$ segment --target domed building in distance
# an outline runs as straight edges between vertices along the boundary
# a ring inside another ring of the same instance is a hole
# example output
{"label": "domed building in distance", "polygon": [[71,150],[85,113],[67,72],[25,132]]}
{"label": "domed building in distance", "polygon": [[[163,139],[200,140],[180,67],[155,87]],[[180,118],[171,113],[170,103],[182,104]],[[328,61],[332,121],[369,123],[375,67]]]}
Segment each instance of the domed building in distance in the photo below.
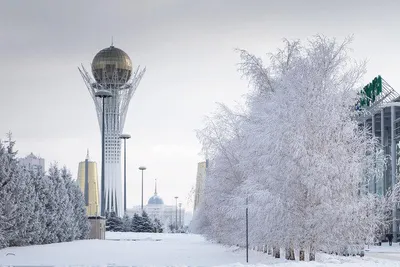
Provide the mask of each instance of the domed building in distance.
{"label": "domed building in distance", "polygon": [[150,205],[164,205],[164,200],[163,202],[162,198],[157,195],[157,190],[155,187],[155,192],[153,196],[149,199],[147,204]]}
{"label": "domed building in distance", "polygon": [[[155,184],[154,196],[150,197],[147,203],[142,209],[154,220],[155,218],[159,219],[164,226],[175,225],[177,220],[178,226],[182,227],[184,224],[185,209],[178,206],[178,208],[174,205],[165,205],[163,199],[158,195],[157,188],[157,181],[156,179]],[[127,209],[127,214],[132,217],[135,213],[140,214],[142,213],[141,206],[134,206],[132,209]]]}

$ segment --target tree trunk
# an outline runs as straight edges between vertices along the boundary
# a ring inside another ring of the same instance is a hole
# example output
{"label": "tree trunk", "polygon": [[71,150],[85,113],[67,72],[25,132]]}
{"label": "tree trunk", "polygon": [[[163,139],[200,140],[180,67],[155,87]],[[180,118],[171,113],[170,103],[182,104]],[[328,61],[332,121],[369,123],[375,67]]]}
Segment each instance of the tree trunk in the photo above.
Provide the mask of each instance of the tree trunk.
{"label": "tree trunk", "polygon": [[303,249],[301,249],[300,251],[300,255],[299,259],[300,257],[300,261],[304,261],[305,259],[305,253]]}
{"label": "tree trunk", "polygon": [[287,248],[286,251],[286,255],[285,255],[287,260],[295,260],[294,252],[293,248]]}
{"label": "tree trunk", "polygon": [[286,249],[284,248],[280,248],[280,257],[285,258],[286,258]]}
{"label": "tree trunk", "polygon": [[295,261],[299,261],[300,259],[300,253],[299,249],[294,249],[294,253]]}
{"label": "tree trunk", "polygon": [[280,252],[279,248],[275,247],[273,247],[273,256],[276,258],[280,258]]}
{"label": "tree trunk", "polygon": [[310,261],[315,261],[315,251],[312,249],[310,249],[310,252],[309,257]]}

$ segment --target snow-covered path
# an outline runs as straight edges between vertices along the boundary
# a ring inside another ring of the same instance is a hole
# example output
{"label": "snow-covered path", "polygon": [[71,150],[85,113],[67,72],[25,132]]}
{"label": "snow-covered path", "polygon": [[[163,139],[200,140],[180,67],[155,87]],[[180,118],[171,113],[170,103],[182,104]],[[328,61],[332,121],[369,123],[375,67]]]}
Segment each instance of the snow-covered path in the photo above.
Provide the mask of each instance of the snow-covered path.
{"label": "snow-covered path", "polygon": [[400,244],[398,243],[393,243],[393,246],[389,246],[388,243],[382,243],[382,246],[375,246],[370,248],[366,250],[366,254],[369,258],[370,257],[382,259],[387,259],[395,261],[400,261]]}
{"label": "snow-covered path", "polygon": [[[109,233],[107,238],[115,240],[88,240],[38,246],[11,248],[0,250],[0,265],[38,265],[55,266],[78,265],[103,266],[107,265],[132,266],[212,266],[237,263],[244,263],[245,257],[244,251],[207,242],[200,236],[196,235],[178,234],[148,234],[126,233]],[[256,252],[251,252],[250,256],[253,263],[271,263],[280,261]]]}
{"label": "snow-covered path", "polygon": [[[0,266],[72,266],[76,267],[91,266],[101,267],[108,266],[220,266],[240,267],[245,265],[245,250],[234,247],[228,247],[208,242],[198,235],[176,234],[149,234],[127,233],[107,233],[108,240],[89,240],[55,244],[38,246],[7,248],[0,251]],[[364,258],[354,257],[338,257],[327,255],[317,255],[317,262],[296,262],[273,258],[263,253],[250,251],[250,266],[265,267],[265,266],[286,267],[308,266],[317,267],[370,267],[375,266],[400,267],[400,261],[393,261],[369,257]],[[370,251],[376,254],[380,251]]]}

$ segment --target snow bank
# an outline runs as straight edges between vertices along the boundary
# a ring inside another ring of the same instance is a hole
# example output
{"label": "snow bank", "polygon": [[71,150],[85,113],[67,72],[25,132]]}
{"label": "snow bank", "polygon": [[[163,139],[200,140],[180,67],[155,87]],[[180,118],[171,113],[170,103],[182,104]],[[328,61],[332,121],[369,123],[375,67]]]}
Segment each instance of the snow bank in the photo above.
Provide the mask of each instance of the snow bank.
{"label": "snow bank", "polygon": [[[187,234],[128,233],[106,233],[107,240],[88,240],[36,246],[7,248],[0,250],[0,266],[27,266],[72,266],[76,267],[93,266],[100,267],[111,266],[115,267],[120,266],[219,266],[240,267],[244,266],[259,267],[267,266],[286,267],[308,266],[315,267],[400,267],[400,261],[394,261],[371,257],[367,254],[366,258],[352,257],[341,257],[323,254],[317,254],[317,262],[294,262],[281,259],[275,259],[263,253],[250,251],[250,265],[245,264],[245,251],[236,247],[228,247],[206,241],[202,236]],[[396,250],[389,252],[395,254]]]}

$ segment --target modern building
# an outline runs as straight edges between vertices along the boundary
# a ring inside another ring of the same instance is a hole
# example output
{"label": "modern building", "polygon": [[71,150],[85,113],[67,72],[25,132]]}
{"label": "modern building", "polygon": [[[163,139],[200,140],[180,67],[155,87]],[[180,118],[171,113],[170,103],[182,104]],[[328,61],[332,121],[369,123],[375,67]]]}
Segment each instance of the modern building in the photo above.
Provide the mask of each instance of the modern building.
{"label": "modern building", "polygon": [[202,198],[203,194],[204,186],[206,175],[206,170],[208,166],[208,160],[204,161],[206,162],[202,162],[198,163],[197,173],[196,182],[195,194],[194,205],[194,209],[195,211]]}
{"label": "modern building", "polygon": [[[144,206],[143,209],[153,220],[156,218],[160,220],[162,224],[167,226],[171,225],[175,225],[177,223],[179,227],[183,227],[185,223],[185,209],[181,205],[175,206],[177,205],[165,205],[163,199],[158,195],[157,190],[157,183],[155,183],[155,190],[154,194],[148,201],[147,205]],[[139,214],[143,213],[140,205],[134,207],[131,209],[127,209],[127,214],[132,217],[135,213]]]}
{"label": "modern building", "polygon": [[45,172],[45,160],[42,158],[31,153],[32,154],[30,154],[24,158],[20,158],[19,160],[19,164],[25,168],[26,170],[33,171],[40,171],[38,170]]}
{"label": "modern building", "polygon": [[[385,154],[390,159],[387,163],[386,169],[384,170],[382,179],[371,179],[367,185],[367,190],[372,193],[384,195],[398,182],[399,164],[399,158],[400,154],[399,150],[400,134],[400,96],[382,77],[378,76],[371,83],[364,87],[357,108],[364,111],[359,119],[360,125],[368,128],[374,136],[379,138]],[[398,240],[400,231],[399,228],[400,211],[395,204],[389,219],[392,221],[390,228],[385,231],[393,232],[394,240]]]}
{"label": "modern building", "polygon": [[90,161],[89,156],[89,150],[85,160],[79,163],[78,171],[77,182],[84,196],[87,213],[88,216],[99,216],[100,212],[99,207],[100,207],[99,198],[97,165],[95,161]]}
{"label": "modern building", "polygon": [[[105,122],[104,123],[105,142],[104,146],[105,152],[105,174],[101,179],[102,185],[100,195],[101,211],[101,215],[104,215],[106,211],[114,211],[121,217],[124,211],[122,191],[121,168],[121,143],[120,136],[122,133],[130,101],[146,70],[139,67],[133,71],[131,59],[124,51],[111,45],[97,53],[92,62],[91,67],[93,78],[83,66],[79,70],[92,98],[94,102],[97,114],[100,130],[102,133],[103,115],[104,111]],[[111,97],[105,98],[97,98],[95,93],[101,90],[110,92]]]}

